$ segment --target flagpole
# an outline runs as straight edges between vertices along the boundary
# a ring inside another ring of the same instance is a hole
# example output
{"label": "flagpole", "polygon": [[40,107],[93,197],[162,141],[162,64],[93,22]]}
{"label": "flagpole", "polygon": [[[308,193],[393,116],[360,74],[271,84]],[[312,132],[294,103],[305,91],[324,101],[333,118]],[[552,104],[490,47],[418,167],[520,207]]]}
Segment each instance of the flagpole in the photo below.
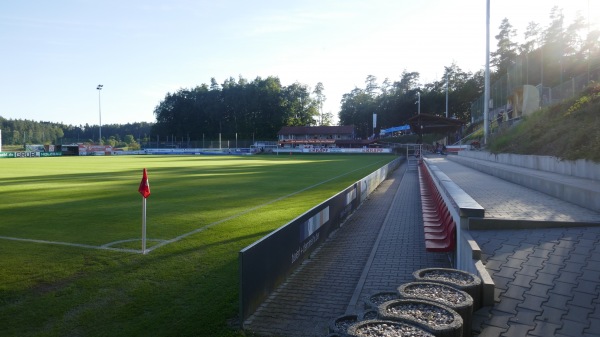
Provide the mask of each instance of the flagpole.
{"label": "flagpole", "polygon": [[142,254],[146,254],[146,198],[143,198],[142,217]]}

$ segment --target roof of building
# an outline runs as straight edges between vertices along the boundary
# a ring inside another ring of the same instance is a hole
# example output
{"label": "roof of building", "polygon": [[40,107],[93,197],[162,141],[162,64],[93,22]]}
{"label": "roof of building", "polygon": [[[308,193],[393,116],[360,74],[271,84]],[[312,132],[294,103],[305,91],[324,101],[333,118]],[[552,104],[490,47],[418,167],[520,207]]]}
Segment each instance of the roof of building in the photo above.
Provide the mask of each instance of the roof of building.
{"label": "roof of building", "polygon": [[293,135],[320,134],[354,134],[354,125],[348,125],[346,126],[286,126],[282,127],[278,134],[279,135],[288,135],[295,134]]}
{"label": "roof of building", "polygon": [[376,142],[376,140],[368,139],[348,139],[344,140],[340,139],[336,139],[338,140],[335,140],[335,144],[340,145],[369,145]]}
{"label": "roof of building", "polygon": [[412,131],[418,134],[444,133],[453,132],[459,129],[465,123],[459,120],[451,118],[448,118],[427,114],[422,113],[409,119],[408,122]]}

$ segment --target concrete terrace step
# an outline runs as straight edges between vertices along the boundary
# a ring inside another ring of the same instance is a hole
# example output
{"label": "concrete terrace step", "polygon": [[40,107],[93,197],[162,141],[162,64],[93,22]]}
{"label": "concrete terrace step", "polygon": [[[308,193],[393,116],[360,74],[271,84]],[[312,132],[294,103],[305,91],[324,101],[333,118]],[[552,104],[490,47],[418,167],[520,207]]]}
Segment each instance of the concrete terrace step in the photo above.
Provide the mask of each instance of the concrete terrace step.
{"label": "concrete terrace step", "polygon": [[[474,335],[498,337],[503,336],[600,336],[600,261],[600,212],[574,204],[515,182],[496,176],[490,172],[502,168],[515,174],[545,177],[549,179],[568,181],[583,181],[592,186],[596,169],[587,172],[593,175],[579,178],[564,174],[545,172],[541,169],[524,168],[506,163],[479,159],[452,155],[448,156],[431,156],[429,161],[440,169],[456,184],[485,208],[485,218],[469,218],[469,236],[480,251],[477,257],[479,265],[486,269],[494,285],[494,303],[474,312],[472,329]],[[479,164],[477,168],[473,167],[474,163]]]}
{"label": "concrete terrace step", "polygon": [[[600,211],[600,180],[594,179],[598,172],[591,172],[586,175],[592,178],[586,178],[525,167],[506,164],[495,160],[495,155],[478,155],[477,158],[471,157],[472,154],[461,154],[448,156],[447,159],[477,170],[520,185],[534,190],[539,191],[565,201],[587,208],[594,211]],[[595,170],[595,166],[591,165],[591,170]]]}

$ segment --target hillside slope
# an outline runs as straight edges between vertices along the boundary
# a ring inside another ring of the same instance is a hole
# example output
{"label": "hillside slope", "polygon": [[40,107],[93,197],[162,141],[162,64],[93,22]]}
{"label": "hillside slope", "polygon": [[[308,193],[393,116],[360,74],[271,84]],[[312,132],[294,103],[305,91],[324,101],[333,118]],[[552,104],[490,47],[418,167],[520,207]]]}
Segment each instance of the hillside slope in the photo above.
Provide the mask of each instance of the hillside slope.
{"label": "hillside slope", "polygon": [[507,153],[554,156],[563,159],[570,160],[585,159],[600,163],[600,84],[596,83],[591,85],[577,97],[562,102],[549,108],[540,110],[523,118],[516,126],[503,128],[491,136],[489,140],[489,150],[493,153]]}

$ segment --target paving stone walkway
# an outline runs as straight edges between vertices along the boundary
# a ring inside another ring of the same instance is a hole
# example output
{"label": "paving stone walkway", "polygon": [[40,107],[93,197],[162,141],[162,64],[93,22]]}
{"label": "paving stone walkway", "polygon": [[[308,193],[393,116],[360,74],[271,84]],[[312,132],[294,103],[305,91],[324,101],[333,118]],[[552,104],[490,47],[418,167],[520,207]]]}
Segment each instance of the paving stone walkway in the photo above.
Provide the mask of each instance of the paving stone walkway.
{"label": "paving stone walkway", "polygon": [[[370,294],[380,291],[393,291],[401,284],[412,280],[412,272],[421,268],[450,266],[447,254],[427,253],[424,247],[422,220],[417,171],[407,171],[403,164],[361,206],[340,229],[335,232],[245,323],[245,328],[262,336],[310,337],[327,335],[327,327],[333,319],[346,313],[357,313],[363,309],[363,300]],[[502,229],[469,231],[482,249],[482,260],[496,285],[495,306],[483,308],[474,313],[472,330],[475,336],[600,336],[600,226],[570,227],[563,228],[511,230]],[[486,218],[510,220],[514,219],[592,223],[600,223],[600,213],[555,198],[466,167],[440,156],[430,156],[432,164],[436,165],[458,185],[486,209]]]}
{"label": "paving stone walkway", "polygon": [[600,336],[600,227],[577,227],[529,230],[503,230],[471,231],[472,236],[483,249],[482,261],[495,282],[496,290],[496,304],[492,307],[486,307],[478,311],[474,318],[474,330],[479,331],[481,336]]}
{"label": "paving stone walkway", "polygon": [[265,302],[245,323],[245,329],[264,336],[308,337],[327,336],[329,323],[334,319],[347,313],[359,313],[363,311],[365,297],[375,292],[393,291],[404,282],[412,280],[412,271],[428,267],[449,267],[449,260],[446,254],[425,252],[424,244],[417,171],[406,171],[406,164],[403,164],[367,198],[356,212],[324,244],[276,291]]}
{"label": "paving stone walkway", "polygon": [[451,179],[485,208],[486,218],[503,219],[522,219],[540,221],[565,221],[565,228],[469,231],[482,250],[482,260],[496,285],[495,306],[482,308],[474,315],[473,332],[485,337],[508,336],[600,336],[600,226],[566,227],[573,222],[587,222],[600,224],[600,213],[558,199],[461,165],[446,158],[431,158],[431,163],[436,165]]}

